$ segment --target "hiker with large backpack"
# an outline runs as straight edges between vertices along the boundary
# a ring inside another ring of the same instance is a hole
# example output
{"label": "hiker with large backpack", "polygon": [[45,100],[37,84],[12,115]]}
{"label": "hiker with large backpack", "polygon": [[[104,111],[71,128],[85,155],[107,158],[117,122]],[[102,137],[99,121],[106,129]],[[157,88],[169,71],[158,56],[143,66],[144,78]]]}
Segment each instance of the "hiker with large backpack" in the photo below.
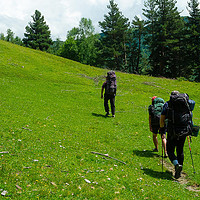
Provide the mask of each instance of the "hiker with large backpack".
{"label": "hiker with large backpack", "polygon": [[[117,86],[116,79],[116,75],[114,71],[109,71],[108,73],[107,71],[106,81],[103,83],[101,91],[101,98],[103,99],[104,96],[104,106],[106,114],[106,116],[109,116],[110,112],[109,114],[109,108],[108,101],[110,100],[111,109],[112,117],[115,117],[115,99]],[[105,92],[103,97],[103,92],[105,88]]]}
{"label": "hiker with large backpack", "polygon": [[[169,158],[171,162],[175,167],[175,176],[173,176],[177,179],[181,176],[181,172],[183,167],[184,157],[184,152],[183,152],[185,140],[187,136],[192,134],[192,111],[194,108],[195,103],[193,100],[189,99],[188,95],[184,93],[182,94],[177,91],[173,91],[170,96],[170,100],[165,103],[161,114],[160,125],[161,129],[159,130],[164,131],[164,127],[167,123],[167,151]],[[175,149],[176,151],[176,156],[175,153]]]}
{"label": "hiker with large backpack", "polygon": [[[164,101],[162,98],[157,98],[159,97],[156,96],[152,97],[152,104],[148,106],[149,118],[149,128],[150,130],[153,134],[153,142],[155,146],[156,147],[152,150],[155,152],[158,152],[158,143],[157,134],[161,132],[159,132],[160,126],[160,118],[162,109],[165,102]],[[164,155],[165,159],[167,157],[166,142],[165,132],[161,134],[162,144],[162,154],[164,148]]]}

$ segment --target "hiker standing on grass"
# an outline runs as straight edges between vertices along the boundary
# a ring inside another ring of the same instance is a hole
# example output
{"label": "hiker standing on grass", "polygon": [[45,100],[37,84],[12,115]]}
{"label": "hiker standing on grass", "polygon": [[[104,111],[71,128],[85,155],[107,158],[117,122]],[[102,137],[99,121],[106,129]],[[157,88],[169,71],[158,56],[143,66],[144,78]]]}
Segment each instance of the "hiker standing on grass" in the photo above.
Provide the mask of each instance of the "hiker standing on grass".
{"label": "hiker standing on grass", "polygon": [[[161,98],[157,98],[159,97],[156,96],[152,97],[152,104],[148,107],[149,117],[149,128],[150,130],[153,134],[153,142],[155,146],[156,147],[152,150],[155,152],[158,152],[158,143],[157,134],[161,132],[159,132],[160,126],[160,117],[162,109],[164,104],[164,100]],[[164,148],[164,156],[166,159],[167,155],[166,144],[166,139],[165,132],[161,134],[162,144],[162,148]]]}
{"label": "hiker standing on grass", "polygon": [[[160,129],[161,131],[165,131],[164,127],[167,119],[167,151],[169,158],[171,162],[175,167],[175,176],[173,176],[177,179],[181,176],[181,172],[183,167],[184,157],[184,152],[183,152],[185,140],[187,136],[192,134],[192,111],[194,108],[195,102],[192,100],[190,100],[188,95],[186,94],[182,94],[177,91],[173,91],[170,96],[170,100],[165,103],[161,114],[160,125]],[[176,154],[178,155],[175,155],[175,148],[176,150]]]}
{"label": "hiker standing on grass", "polygon": [[[101,98],[103,99],[104,96],[104,106],[106,114],[106,116],[109,116],[110,112],[109,114],[109,110],[108,101],[110,100],[111,109],[112,115],[112,117],[115,117],[115,104],[116,88],[117,87],[116,80],[116,76],[114,71],[109,71],[108,73],[107,71],[106,81],[103,83],[101,91]],[[103,97],[103,92],[105,88],[105,92]]]}

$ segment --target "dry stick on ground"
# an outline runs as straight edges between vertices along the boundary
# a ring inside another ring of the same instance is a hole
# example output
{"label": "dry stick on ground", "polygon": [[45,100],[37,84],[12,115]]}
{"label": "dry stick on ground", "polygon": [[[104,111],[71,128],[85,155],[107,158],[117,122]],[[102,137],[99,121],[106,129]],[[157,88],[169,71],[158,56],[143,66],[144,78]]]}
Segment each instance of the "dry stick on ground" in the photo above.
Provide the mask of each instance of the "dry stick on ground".
{"label": "dry stick on ground", "polygon": [[104,154],[96,152],[91,152],[91,153],[100,155],[113,159],[126,165],[126,163],[117,159],[112,157],[107,154]]}

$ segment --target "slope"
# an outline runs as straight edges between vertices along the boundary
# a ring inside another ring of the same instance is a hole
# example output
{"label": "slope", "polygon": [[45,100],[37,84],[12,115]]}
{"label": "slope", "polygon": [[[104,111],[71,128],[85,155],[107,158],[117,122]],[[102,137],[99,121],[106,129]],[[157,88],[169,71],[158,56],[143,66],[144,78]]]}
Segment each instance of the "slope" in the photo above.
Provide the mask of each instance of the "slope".
{"label": "slope", "polygon": [[[153,147],[152,136],[148,129],[148,114],[147,109],[154,94],[168,100],[171,90],[177,90],[188,93],[196,102],[194,113],[194,124],[200,124],[200,99],[200,89],[199,84],[195,83],[136,75],[117,72],[117,81],[118,85],[116,101],[116,118],[105,118],[104,113],[103,102],[100,98],[100,90],[106,74],[106,70],[88,66],[42,52],[14,45],[0,40],[0,79],[1,87],[0,91],[1,97],[0,101],[1,109],[0,115],[1,119],[0,135],[1,139],[0,146],[1,157],[0,174],[0,189],[7,192],[6,197],[13,199],[33,199],[37,198],[44,199],[117,199],[168,199],[199,198],[199,192],[186,189],[188,185],[197,187],[200,179],[198,166],[200,162],[199,157],[199,138],[193,138],[192,149],[193,157],[196,168],[196,175],[193,174],[189,150],[186,142],[185,149],[185,160],[184,171],[186,175],[187,184],[175,181],[171,170],[166,167],[171,164],[168,159],[164,160],[166,164],[162,174],[161,159],[161,148],[157,154],[151,151]],[[90,152],[97,152],[109,155],[126,163],[126,165],[107,157],[93,154]]]}

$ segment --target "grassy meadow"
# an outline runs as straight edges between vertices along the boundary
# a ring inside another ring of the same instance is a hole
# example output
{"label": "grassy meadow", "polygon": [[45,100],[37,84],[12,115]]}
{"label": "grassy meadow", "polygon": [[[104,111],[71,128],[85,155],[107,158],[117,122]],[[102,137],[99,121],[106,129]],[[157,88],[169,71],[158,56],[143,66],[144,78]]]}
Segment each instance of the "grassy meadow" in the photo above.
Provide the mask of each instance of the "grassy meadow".
{"label": "grassy meadow", "polygon": [[[116,72],[117,77],[116,118],[105,117],[103,101],[100,97],[101,86],[104,82],[107,70],[84,65],[73,61],[42,52],[14,45],[0,40],[0,179],[0,199],[85,199],[127,200],[134,199],[200,199],[200,180],[200,136],[192,138],[191,148],[196,173],[194,175],[190,153],[187,140],[184,147],[185,159],[183,168],[184,176],[177,181],[173,177],[172,167],[168,158],[164,159],[164,165],[162,173],[161,141],[159,137],[159,153],[152,152],[153,147],[152,134],[149,130],[148,119],[148,107],[151,102],[151,97],[155,95],[161,97],[167,102],[171,90],[178,90],[189,94],[191,99],[195,100],[196,104],[193,113],[193,123],[200,126],[200,84],[185,81],[151,77]],[[90,152],[95,152],[108,155],[120,161],[116,160]]]}

